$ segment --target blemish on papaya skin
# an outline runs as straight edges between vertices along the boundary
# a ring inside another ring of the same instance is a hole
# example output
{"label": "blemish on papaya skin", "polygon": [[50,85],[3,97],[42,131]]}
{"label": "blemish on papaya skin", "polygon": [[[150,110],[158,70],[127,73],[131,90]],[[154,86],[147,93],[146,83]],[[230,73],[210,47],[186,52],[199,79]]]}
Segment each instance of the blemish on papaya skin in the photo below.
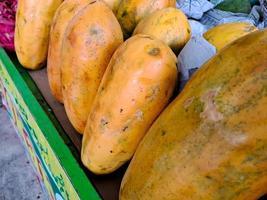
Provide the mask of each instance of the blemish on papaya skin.
{"label": "blemish on papaya skin", "polygon": [[93,4],[97,2],[98,1],[92,1],[94,2],[90,2],[89,4]]}
{"label": "blemish on papaya skin", "polygon": [[184,101],[183,105],[186,110],[190,105],[191,105],[195,98],[196,97],[192,97]]}
{"label": "blemish on papaya skin", "polygon": [[229,143],[233,146],[239,146],[246,143],[248,138],[248,136],[242,133],[237,133],[233,134],[229,134],[224,136],[224,137],[228,143]]}
{"label": "blemish on papaya skin", "polygon": [[160,86],[158,85],[154,85],[156,86],[152,86],[149,91],[147,95],[146,94],[145,99],[147,99],[149,101],[153,101],[155,98],[156,100],[156,98],[160,92]]}
{"label": "blemish on papaya skin", "polygon": [[68,11],[70,13],[72,13],[76,8],[76,6],[73,6],[69,8]]}
{"label": "blemish on papaya skin", "polygon": [[124,132],[130,127],[126,126],[121,130]]}
{"label": "blemish on papaya skin", "polygon": [[187,33],[190,34],[191,32],[191,30],[187,28]]}
{"label": "blemish on papaya skin", "polygon": [[92,35],[96,35],[100,32],[99,31],[97,28],[93,27],[90,29],[90,34]]}
{"label": "blemish on papaya skin", "polygon": [[161,131],[161,136],[165,136],[166,135],[166,131],[164,130]]}
{"label": "blemish on papaya skin", "polygon": [[139,119],[139,121],[143,120],[144,114],[141,110],[138,110],[135,114],[135,115],[138,121]]}
{"label": "blemish on papaya skin", "polygon": [[107,125],[110,123],[106,120],[108,119],[102,118],[100,122],[100,126],[103,128]]}
{"label": "blemish on papaya skin", "polygon": [[212,177],[208,175],[206,176],[205,177],[205,178],[210,179],[212,179]]}
{"label": "blemish on papaya skin", "polygon": [[151,48],[148,52],[148,54],[152,56],[156,56],[160,54],[160,49],[156,47],[157,48]]}
{"label": "blemish on papaya skin", "polygon": [[211,90],[205,93],[201,98],[201,102],[205,103],[204,110],[200,115],[201,118],[216,122],[222,120],[223,118],[223,116],[218,110],[215,103],[215,97],[217,96],[219,89],[215,90]]}
{"label": "blemish on papaya skin", "polygon": [[23,20],[24,26],[27,22],[26,18],[23,18]]}

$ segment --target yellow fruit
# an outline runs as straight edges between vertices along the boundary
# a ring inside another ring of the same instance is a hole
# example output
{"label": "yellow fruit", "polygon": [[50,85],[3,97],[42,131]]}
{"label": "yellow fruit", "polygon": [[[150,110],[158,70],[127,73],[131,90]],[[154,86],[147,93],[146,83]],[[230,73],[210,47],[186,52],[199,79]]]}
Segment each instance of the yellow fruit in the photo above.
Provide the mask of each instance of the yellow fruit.
{"label": "yellow fruit", "polygon": [[82,160],[84,164],[88,169],[97,174],[105,174],[113,172],[131,158],[135,151],[138,144],[155,119],[168,103],[173,93],[177,78],[176,57],[168,46],[159,40],[147,35],[135,35],[118,48],[111,60],[103,78],[90,113],[83,138],[82,151]]}
{"label": "yellow fruit", "polygon": [[160,10],[156,11],[149,15],[139,22],[135,29],[133,34],[146,34],[151,35],[161,40],[171,47],[174,52],[178,53],[180,49],[182,49],[186,43],[187,43],[191,36],[191,28],[186,16],[185,16],[183,12],[178,9],[174,8],[165,8]]}
{"label": "yellow fruit", "polygon": [[61,50],[64,36],[67,26],[73,17],[85,6],[92,0],[65,0],[58,9],[54,17],[50,33],[49,47],[48,51],[47,64],[48,79],[51,91],[53,95],[59,102],[63,103],[62,87],[61,82],[61,73],[60,69],[61,65]]}
{"label": "yellow fruit", "polygon": [[258,199],[267,192],[267,109],[267,30],[255,32],[243,37],[227,46],[201,68],[192,78],[180,94],[166,109],[152,126],[140,144],[122,181],[120,195],[120,200],[231,200],[247,200]]}
{"label": "yellow fruit", "polygon": [[218,51],[220,50],[235,40],[254,31],[258,30],[255,26],[249,23],[243,22],[236,22],[232,23],[228,23],[220,25],[217,26],[209,30],[203,35],[205,39],[215,46]]}
{"label": "yellow fruit", "polygon": [[121,0],[121,2],[119,5],[117,13],[117,18],[121,25],[124,35],[125,39],[126,38],[130,37],[135,27],[140,21],[141,20],[150,14],[154,12],[163,8],[170,7],[176,7],[176,1],[174,0]]}
{"label": "yellow fruit", "polygon": [[31,0],[19,0],[17,7],[16,19],[15,34],[15,48],[17,56],[19,61],[25,68],[32,69],[37,69],[41,68],[45,64],[47,56],[49,39],[49,35],[50,29],[55,12],[62,2],[62,0],[47,0],[38,2]]}
{"label": "yellow fruit", "polygon": [[89,4],[73,18],[69,25],[65,34],[62,51],[62,64],[61,68],[62,76],[62,89],[65,109],[68,117],[73,126],[79,133],[83,133],[90,110],[102,77],[110,60],[112,55],[117,48],[123,41],[122,31],[118,22],[115,16],[109,7],[105,3],[100,0],[95,0]]}

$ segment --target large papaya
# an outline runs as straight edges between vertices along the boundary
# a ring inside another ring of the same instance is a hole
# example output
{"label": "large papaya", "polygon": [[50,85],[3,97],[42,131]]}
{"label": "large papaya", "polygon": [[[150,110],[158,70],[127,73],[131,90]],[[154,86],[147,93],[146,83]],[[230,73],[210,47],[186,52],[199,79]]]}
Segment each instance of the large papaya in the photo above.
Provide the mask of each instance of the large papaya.
{"label": "large papaya", "polygon": [[61,82],[61,73],[60,69],[61,63],[61,49],[63,41],[64,36],[67,26],[73,17],[85,6],[92,0],[65,0],[60,6],[57,10],[52,23],[50,34],[49,47],[48,52],[47,65],[48,79],[51,91],[53,95],[59,102],[63,103],[62,87]]}
{"label": "large papaya", "polygon": [[43,1],[23,0],[19,0],[17,7],[16,19],[15,34],[15,48],[18,59],[22,66],[29,69],[39,69],[45,64],[47,56],[49,39],[49,35],[50,29],[54,15],[58,7],[59,7],[63,0],[47,0]]}
{"label": "large papaya", "polygon": [[97,174],[105,174],[113,172],[131,158],[138,144],[155,119],[168,103],[171,96],[172,96],[177,78],[176,59],[175,55],[169,47],[159,40],[147,35],[136,35],[125,42],[115,53],[111,60],[101,83],[89,116],[83,138],[82,149],[82,160],[84,164],[88,169]]}
{"label": "large papaya", "polygon": [[234,22],[232,23],[228,23],[219,25],[213,28],[212,28],[203,34],[204,38],[210,43],[216,47],[217,51],[221,50],[223,48],[235,40],[254,31],[258,30],[253,24],[246,22]]}
{"label": "large papaya", "polygon": [[178,53],[181,48],[187,43],[191,36],[191,28],[186,16],[181,10],[174,8],[170,7],[168,8],[164,8],[160,10],[156,11],[149,15],[139,22],[135,29],[133,34],[146,34],[151,35],[161,40],[171,47],[174,52]]}
{"label": "large papaya", "polygon": [[91,106],[103,75],[110,60],[112,55],[117,48],[123,41],[123,35],[119,24],[111,9],[102,0],[94,0],[81,10],[71,21],[67,28],[64,38],[62,50],[62,63],[61,67],[62,79],[62,90],[65,109],[68,117],[73,126],[79,133],[83,133]]}
{"label": "large papaya", "polygon": [[157,119],[140,144],[122,181],[120,195],[120,200],[189,200],[246,200],[257,199],[267,192],[267,94],[267,30],[255,32],[243,37],[232,43],[222,50],[202,67],[192,78],[180,94]]}
{"label": "large papaya", "polygon": [[157,10],[168,7],[176,7],[176,0],[121,0],[121,1],[118,8],[117,15],[118,21],[120,22],[125,38],[126,38],[130,37],[135,27],[138,23],[141,20],[145,17]]}

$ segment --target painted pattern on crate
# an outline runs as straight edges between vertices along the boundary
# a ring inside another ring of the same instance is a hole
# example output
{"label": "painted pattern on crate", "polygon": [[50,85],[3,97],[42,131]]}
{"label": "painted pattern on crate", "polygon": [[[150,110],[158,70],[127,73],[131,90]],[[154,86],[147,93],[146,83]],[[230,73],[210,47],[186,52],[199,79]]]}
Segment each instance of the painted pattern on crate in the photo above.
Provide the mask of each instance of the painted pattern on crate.
{"label": "painted pattern on crate", "polygon": [[31,114],[8,74],[1,60],[0,61],[0,73],[2,97],[4,100],[4,104],[7,108],[9,114],[14,124],[17,128],[17,131],[23,140],[37,171],[39,173],[40,177],[49,193],[50,199],[54,200],[69,199],[74,200],[79,199],[79,197],[56,157],[56,156],[33,118]]}
{"label": "painted pattern on crate", "polygon": [[34,165],[38,175],[38,179],[42,187],[45,187],[49,195],[50,200],[51,199],[56,199],[52,188],[49,181],[48,177],[47,177],[43,167],[42,166],[40,159],[36,156],[33,145],[29,137],[29,134],[26,129],[24,125],[26,125],[21,116],[15,107],[16,106],[12,103],[10,95],[9,96],[6,89],[1,82],[1,78],[0,80],[0,89],[2,93],[2,99],[3,105],[6,109],[12,122],[16,129],[16,131],[18,135],[23,142],[24,146],[26,149],[30,158],[30,159]]}

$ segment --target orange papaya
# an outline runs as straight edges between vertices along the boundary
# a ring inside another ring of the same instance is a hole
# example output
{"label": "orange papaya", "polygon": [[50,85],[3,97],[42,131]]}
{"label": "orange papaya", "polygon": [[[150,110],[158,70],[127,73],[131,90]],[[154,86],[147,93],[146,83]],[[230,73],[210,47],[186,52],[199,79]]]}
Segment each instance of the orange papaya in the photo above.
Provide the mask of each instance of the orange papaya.
{"label": "orange papaya", "polygon": [[61,63],[61,50],[64,36],[67,26],[73,17],[86,5],[93,0],[65,0],[60,6],[57,10],[53,20],[50,32],[49,46],[48,50],[47,65],[47,71],[49,84],[51,92],[56,99],[60,102],[63,103],[62,87],[61,82],[61,73],[60,69]]}
{"label": "orange papaya", "polygon": [[180,10],[175,8],[170,7],[168,8],[164,8],[160,10],[156,11],[149,15],[139,22],[134,31],[132,35],[139,34],[146,34],[151,35],[161,40],[171,47],[174,52],[178,54],[178,53],[185,45],[191,37],[191,28],[188,20],[184,13]]}
{"label": "orange papaya", "polygon": [[15,49],[18,59],[22,66],[26,68],[34,70],[42,67],[45,65],[48,51],[49,37],[50,29],[54,15],[57,9],[64,0],[47,0],[38,2],[30,0],[19,0],[17,7],[16,19],[15,32]]}
{"label": "orange papaya", "polygon": [[120,193],[120,200],[189,200],[217,200],[221,199],[234,200],[245,200],[258,199],[267,192],[267,132],[267,29],[251,33],[235,41],[223,49],[196,72],[176,99],[169,105],[152,126],[140,144],[122,181]]}
{"label": "orange papaya", "polygon": [[124,35],[125,39],[126,38],[130,37],[135,27],[140,21],[141,20],[150,14],[157,10],[168,7],[176,7],[176,1],[174,0],[121,0],[116,14],[117,18],[121,25]]}
{"label": "orange papaya", "polygon": [[122,31],[116,18],[111,9],[102,0],[94,0],[81,10],[71,21],[68,26],[63,40],[61,73],[62,75],[62,91],[65,109],[68,117],[74,127],[79,133],[83,133],[90,110],[102,77],[110,60],[112,55],[117,48],[123,41]]}
{"label": "orange papaya", "polygon": [[259,30],[253,24],[246,22],[232,22],[234,23],[230,23],[222,24],[210,29],[202,35],[209,43],[216,47],[217,51],[221,50],[223,48],[235,40],[241,37],[254,31]]}
{"label": "orange papaya", "polygon": [[107,174],[114,171],[130,159],[140,141],[155,119],[168,103],[173,93],[177,79],[176,56],[169,47],[159,40],[147,35],[136,35],[128,40],[118,48],[111,60],[99,88],[87,122],[87,125],[83,136],[82,151],[81,157],[84,164],[88,169],[97,174]]}

